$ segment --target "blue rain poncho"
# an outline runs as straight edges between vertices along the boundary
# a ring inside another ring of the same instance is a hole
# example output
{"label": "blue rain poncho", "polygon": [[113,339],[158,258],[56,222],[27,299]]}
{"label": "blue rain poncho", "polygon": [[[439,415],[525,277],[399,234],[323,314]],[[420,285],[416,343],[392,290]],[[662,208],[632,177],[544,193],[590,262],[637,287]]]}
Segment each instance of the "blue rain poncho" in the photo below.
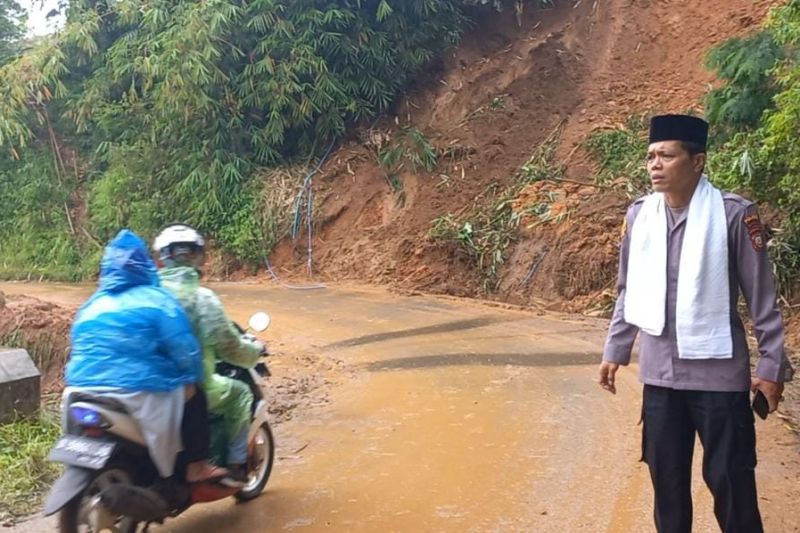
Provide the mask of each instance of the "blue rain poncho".
{"label": "blue rain poncho", "polygon": [[111,387],[132,391],[163,392],[172,391],[185,385],[203,382],[204,373],[201,348],[194,335],[189,320],[180,303],[167,291],[160,287],[155,266],[142,239],[129,230],[122,230],[107,246],[103,255],[98,289],[79,310],[73,325],[71,337],[71,356],[66,368],[65,379],[67,385],[74,387]]}

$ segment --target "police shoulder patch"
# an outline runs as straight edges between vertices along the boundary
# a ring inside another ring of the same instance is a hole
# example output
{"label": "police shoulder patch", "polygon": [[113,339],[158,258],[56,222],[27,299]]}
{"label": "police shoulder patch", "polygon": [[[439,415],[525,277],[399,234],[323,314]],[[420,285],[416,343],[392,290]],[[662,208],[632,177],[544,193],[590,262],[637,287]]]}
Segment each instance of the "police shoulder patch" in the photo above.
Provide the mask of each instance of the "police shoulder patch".
{"label": "police shoulder patch", "polygon": [[733,203],[742,207],[748,209],[755,205],[752,201],[737,194],[728,192],[723,192],[723,200]]}
{"label": "police shoulder patch", "polygon": [[761,221],[760,217],[757,212],[753,212],[744,216],[744,222],[752,245],[755,250],[760,252],[764,250],[766,246],[763,223]]}

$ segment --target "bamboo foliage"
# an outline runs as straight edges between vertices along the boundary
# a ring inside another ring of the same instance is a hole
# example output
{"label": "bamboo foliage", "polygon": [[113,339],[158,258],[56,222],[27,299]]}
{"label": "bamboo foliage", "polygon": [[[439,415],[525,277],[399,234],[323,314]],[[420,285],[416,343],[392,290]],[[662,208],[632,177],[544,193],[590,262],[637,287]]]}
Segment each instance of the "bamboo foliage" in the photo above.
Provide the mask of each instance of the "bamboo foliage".
{"label": "bamboo foliage", "polygon": [[0,145],[16,157],[36,139],[46,139],[47,116],[59,141],[75,146],[86,166],[88,220],[94,234],[104,239],[125,223],[146,233],[171,220],[183,219],[217,235],[221,247],[243,257],[242,243],[257,242],[259,197],[251,185],[255,175],[264,175],[264,169],[308,159],[346,131],[347,126],[385,112],[415,73],[436,55],[458,42],[469,22],[464,0],[76,0],[70,2],[66,26],[55,36],[42,41],[35,49],[0,69]]}
{"label": "bamboo foliage", "polygon": [[773,10],[763,26],[756,34],[723,43],[712,52],[708,61],[725,83],[709,95],[707,113],[716,129],[725,132],[724,143],[712,152],[709,162],[712,177],[725,188],[744,191],[751,199],[768,202],[782,211],[770,223],[780,227],[772,227],[769,245],[780,292],[786,301],[800,297],[800,174],[800,145],[797,134],[800,125],[800,0],[790,0]]}

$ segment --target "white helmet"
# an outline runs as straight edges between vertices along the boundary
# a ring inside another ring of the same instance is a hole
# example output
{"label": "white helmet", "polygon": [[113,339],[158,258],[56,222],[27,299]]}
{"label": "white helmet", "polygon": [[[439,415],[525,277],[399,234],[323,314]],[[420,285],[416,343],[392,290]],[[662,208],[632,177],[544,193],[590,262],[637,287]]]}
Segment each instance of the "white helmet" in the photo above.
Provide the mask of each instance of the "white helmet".
{"label": "white helmet", "polygon": [[197,257],[201,257],[204,250],[205,241],[200,233],[190,226],[183,224],[174,224],[165,228],[158,234],[153,243],[153,250],[158,254],[161,261],[166,264],[173,263],[194,263]]}

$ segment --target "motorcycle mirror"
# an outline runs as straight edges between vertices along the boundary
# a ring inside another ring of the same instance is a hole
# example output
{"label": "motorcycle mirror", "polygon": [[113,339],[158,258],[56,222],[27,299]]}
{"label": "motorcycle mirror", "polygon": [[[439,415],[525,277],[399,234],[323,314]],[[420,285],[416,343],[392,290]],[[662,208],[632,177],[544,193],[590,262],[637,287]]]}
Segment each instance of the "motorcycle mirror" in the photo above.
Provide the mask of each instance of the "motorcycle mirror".
{"label": "motorcycle mirror", "polygon": [[266,330],[269,326],[271,322],[271,318],[267,313],[263,312],[257,312],[251,316],[248,322],[249,328],[256,332],[262,332]]}

